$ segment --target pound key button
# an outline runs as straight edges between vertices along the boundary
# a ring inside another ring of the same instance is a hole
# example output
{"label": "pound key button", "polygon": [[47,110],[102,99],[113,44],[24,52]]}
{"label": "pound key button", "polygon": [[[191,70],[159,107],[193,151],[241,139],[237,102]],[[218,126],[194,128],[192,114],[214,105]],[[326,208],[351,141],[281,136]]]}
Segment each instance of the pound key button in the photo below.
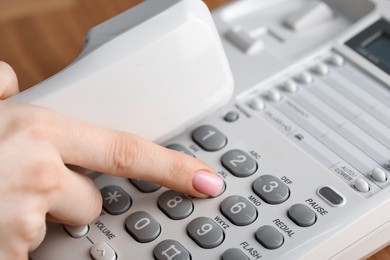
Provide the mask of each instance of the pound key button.
{"label": "pound key button", "polygon": [[154,248],[153,253],[156,259],[159,260],[189,260],[191,259],[190,254],[180,243],[174,240],[172,240],[168,239],[161,242]]}

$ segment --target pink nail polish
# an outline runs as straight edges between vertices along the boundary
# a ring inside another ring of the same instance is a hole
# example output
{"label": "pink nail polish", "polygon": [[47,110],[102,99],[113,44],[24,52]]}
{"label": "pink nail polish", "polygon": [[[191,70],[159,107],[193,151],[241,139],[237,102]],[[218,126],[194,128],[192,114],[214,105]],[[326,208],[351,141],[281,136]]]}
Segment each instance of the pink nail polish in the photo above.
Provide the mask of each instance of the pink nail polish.
{"label": "pink nail polish", "polygon": [[204,171],[197,171],[193,179],[193,187],[198,191],[207,195],[213,196],[214,197],[218,196],[221,192],[223,188],[224,184],[224,182],[221,178],[214,174]]}

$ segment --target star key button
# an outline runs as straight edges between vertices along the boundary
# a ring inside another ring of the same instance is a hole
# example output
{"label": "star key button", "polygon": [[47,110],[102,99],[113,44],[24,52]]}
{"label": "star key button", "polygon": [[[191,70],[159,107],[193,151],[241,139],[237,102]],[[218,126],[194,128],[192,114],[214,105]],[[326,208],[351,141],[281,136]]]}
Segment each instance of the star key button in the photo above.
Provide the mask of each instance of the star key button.
{"label": "star key button", "polygon": [[113,185],[112,185],[104,187],[100,190],[101,192],[102,197],[103,201],[103,207],[105,211],[112,215],[119,215],[124,213],[125,212],[131,207],[132,201],[130,197],[121,187]]}

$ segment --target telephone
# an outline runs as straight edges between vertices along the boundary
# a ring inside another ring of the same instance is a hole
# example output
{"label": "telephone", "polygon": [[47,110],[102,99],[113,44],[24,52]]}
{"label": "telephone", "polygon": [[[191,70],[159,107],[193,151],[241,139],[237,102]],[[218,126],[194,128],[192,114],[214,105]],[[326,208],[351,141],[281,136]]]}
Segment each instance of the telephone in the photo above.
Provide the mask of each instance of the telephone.
{"label": "telephone", "polygon": [[226,183],[224,192],[216,198],[200,200],[167,189],[156,184],[99,174],[93,178],[102,193],[104,202],[109,191],[131,201],[131,206],[123,202],[104,203],[101,216],[90,225],[77,228],[48,223],[48,233],[42,245],[30,256],[32,260],[59,259],[151,259],[166,260],[189,259],[361,259],[389,243],[390,211],[390,2],[386,0],[246,0],[236,1],[213,12],[211,17],[202,1],[195,0],[149,0],[93,29],[89,35],[85,50],[78,59],[64,71],[39,85],[15,97],[14,101],[38,104],[95,124],[138,133],[169,148],[184,152],[205,161],[215,168]]}

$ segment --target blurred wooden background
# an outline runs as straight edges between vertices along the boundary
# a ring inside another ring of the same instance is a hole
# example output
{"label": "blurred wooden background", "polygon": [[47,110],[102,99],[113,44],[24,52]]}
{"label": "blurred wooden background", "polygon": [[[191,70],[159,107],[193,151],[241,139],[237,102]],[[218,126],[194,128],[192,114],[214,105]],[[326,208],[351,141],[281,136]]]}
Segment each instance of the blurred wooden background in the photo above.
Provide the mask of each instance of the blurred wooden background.
{"label": "blurred wooden background", "polygon": [[[0,59],[9,63],[15,70],[19,79],[20,90],[23,90],[34,85],[59,71],[74,60],[82,50],[85,35],[90,28],[111,17],[141,2],[141,0],[0,0]],[[369,260],[390,259],[390,246],[369,257]],[[230,1],[228,0],[204,0],[211,10]]]}

